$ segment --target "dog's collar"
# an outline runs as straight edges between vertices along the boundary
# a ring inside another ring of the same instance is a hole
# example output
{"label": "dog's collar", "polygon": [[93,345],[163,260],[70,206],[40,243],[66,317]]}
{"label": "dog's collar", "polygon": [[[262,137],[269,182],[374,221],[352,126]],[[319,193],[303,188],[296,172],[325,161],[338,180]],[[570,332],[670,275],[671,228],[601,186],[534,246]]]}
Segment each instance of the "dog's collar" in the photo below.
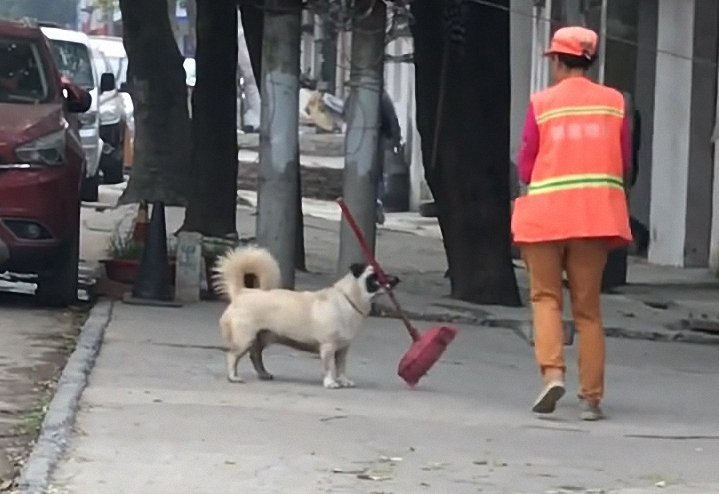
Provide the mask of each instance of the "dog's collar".
{"label": "dog's collar", "polygon": [[363,317],[368,317],[369,314],[366,314],[358,308],[356,304],[352,301],[348,295],[342,291],[341,292],[342,294],[351,307]]}

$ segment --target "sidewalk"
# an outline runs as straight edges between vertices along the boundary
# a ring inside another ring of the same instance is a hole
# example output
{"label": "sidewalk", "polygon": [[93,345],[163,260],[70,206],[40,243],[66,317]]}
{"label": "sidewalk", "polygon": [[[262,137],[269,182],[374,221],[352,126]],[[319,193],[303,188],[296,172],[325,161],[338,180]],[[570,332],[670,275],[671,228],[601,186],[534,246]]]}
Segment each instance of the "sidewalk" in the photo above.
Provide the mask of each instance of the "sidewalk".
{"label": "sidewalk", "polygon": [[610,420],[593,424],[579,422],[573,351],[568,358],[569,391],[555,417],[541,421],[528,411],[539,385],[530,348],[511,331],[463,326],[446,355],[413,392],[396,377],[396,365],[410,342],[397,320],[370,319],[352,350],[348,369],[359,388],[333,391],[322,389],[318,359],[280,347],[269,350],[266,365],[277,376],[275,382],[258,382],[247,359],[239,365],[247,384],[228,384],[217,323],[223,304],[203,303],[178,309],[137,307],[117,303],[101,351],[85,391],[65,455],[52,478],[53,493],[62,494],[195,494],[263,494],[370,493],[417,494],[592,492],[642,493],[661,492],[656,486],[668,486],[667,492],[718,493],[716,459],[719,455],[718,393],[719,378],[714,347],[611,340],[608,345],[608,395],[605,408]]}
{"label": "sidewalk", "polygon": [[[385,225],[378,227],[377,255],[384,268],[401,277],[402,281],[398,288],[398,295],[406,311],[415,319],[435,321],[452,321],[476,325],[510,328],[521,334],[527,333],[531,312],[527,306],[528,282],[525,271],[518,267],[516,273],[525,307],[515,308],[473,305],[448,298],[450,281],[442,276],[447,268],[439,227],[435,219],[422,217],[415,213],[388,213]],[[692,330],[692,319],[705,316],[706,321],[719,321],[719,280],[703,269],[681,269],[652,266],[634,259],[629,267],[629,285],[602,297],[605,325],[608,336],[670,341],[681,341],[719,344],[719,333]],[[315,287],[324,286],[334,281],[337,266],[340,211],[334,202],[303,198],[303,210],[305,214],[305,237],[309,275],[298,274],[305,284]],[[84,211],[83,257],[92,263],[99,259],[115,222],[124,215],[132,213],[132,208],[122,208],[99,213],[92,210]],[[254,207],[240,206],[237,215],[238,234],[242,237],[253,237],[255,225]],[[183,210],[176,208],[167,208],[168,233],[174,232],[182,224]],[[239,190],[238,196],[251,206],[256,206],[256,192]],[[120,190],[112,187],[103,189],[103,201],[111,203]],[[377,304],[377,314],[394,314],[392,306],[386,301]],[[565,318],[571,320],[571,307],[566,303]]]}

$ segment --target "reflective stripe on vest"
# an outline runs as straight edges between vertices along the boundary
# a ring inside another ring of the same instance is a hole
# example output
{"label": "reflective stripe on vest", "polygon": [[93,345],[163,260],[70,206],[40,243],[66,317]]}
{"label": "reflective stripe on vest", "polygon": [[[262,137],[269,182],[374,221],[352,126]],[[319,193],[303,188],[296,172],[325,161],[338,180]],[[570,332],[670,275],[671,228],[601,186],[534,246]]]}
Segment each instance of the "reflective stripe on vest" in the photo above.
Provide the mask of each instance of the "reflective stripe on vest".
{"label": "reflective stripe on vest", "polygon": [[527,190],[527,195],[534,195],[566,190],[578,189],[590,187],[596,188],[601,187],[615,188],[624,191],[624,185],[623,178],[619,176],[607,174],[576,174],[574,175],[567,175],[530,183]]}
{"label": "reflective stripe on vest", "polygon": [[568,116],[590,116],[599,115],[614,116],[620,118],[624,118],[624,110],[619,108],[608,106],[574,106],[572,107],[563,107],[550,110],[536,116],[536,121],[538,125],[545,123],[553,119]]}

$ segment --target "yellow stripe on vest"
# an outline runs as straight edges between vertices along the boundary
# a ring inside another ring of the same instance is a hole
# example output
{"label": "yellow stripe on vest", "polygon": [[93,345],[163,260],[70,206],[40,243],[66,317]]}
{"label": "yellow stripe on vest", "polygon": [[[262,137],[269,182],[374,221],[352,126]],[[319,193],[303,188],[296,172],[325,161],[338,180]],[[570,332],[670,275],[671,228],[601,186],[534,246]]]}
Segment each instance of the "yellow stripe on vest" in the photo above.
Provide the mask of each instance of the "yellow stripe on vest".
{"label": "yellow stripe on vest", "polygon": [[577,107],[563,107],[547,111],[537,116],[536,119],[537,124],[541,124],[553,119],[566,116],[590,116],[601,115],[612,116],[620,118],[624,118],[624,110],[619,108],[608,106],[579,106]]}
{"label": "yellow stripe on vest", "polygon": [[534,195],[559,191],[586,188],[599,188],[603,187],[624,190],[624,185],[622,177],[606,174],[579,174],[577,175],[568,175],[536,182],[530,183],[527,191],[528,195]]}

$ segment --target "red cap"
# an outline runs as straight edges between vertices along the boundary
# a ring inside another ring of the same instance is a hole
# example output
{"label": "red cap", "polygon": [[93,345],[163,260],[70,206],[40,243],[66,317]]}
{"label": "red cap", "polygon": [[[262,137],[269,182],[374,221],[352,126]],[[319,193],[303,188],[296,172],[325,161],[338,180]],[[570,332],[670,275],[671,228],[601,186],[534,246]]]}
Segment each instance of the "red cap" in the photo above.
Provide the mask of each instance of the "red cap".
{"label": "red cap", "polygon": [[595,56],[597,51],[598,37],[597,33],[590,29],[577,26],[559,28],[553,35],[550,47],[545,53],[545,55],[562,54],[584,57],[590,59]]}

